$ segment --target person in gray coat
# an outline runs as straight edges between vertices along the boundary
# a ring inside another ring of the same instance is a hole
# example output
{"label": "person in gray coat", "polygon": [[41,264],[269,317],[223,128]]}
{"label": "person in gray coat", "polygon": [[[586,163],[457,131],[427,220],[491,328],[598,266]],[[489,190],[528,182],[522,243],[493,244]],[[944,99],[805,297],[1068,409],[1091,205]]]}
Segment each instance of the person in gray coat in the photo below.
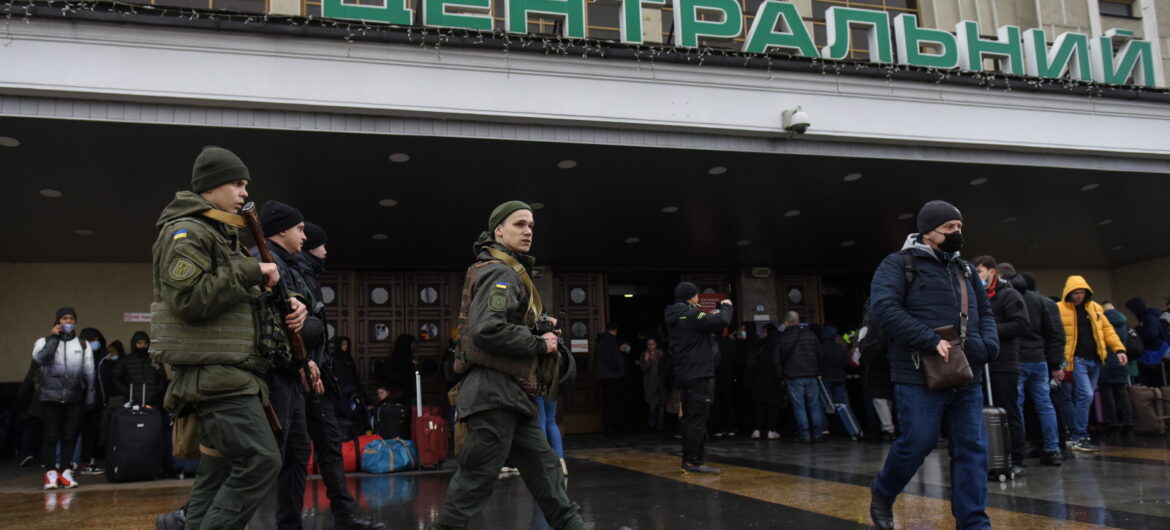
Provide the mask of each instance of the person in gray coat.
{"label": "person in gray coat", "polygon": [[[82,419],[83,408],[95,404],[94,366],[92,353],[86,343],[76,335],[76,310],[64,306],[57,311],[53,326],[48,335],[37,340],[33,347],[32,358],[40,366],[41,374],[40,399],[44,426],[42,461],[46,470],[43,489],[54,489],[58,487],[73,488],[79,486],[72,475],[77,463],[72,461]],[[56,462],[56,449],[60,442],[62,463]]]}

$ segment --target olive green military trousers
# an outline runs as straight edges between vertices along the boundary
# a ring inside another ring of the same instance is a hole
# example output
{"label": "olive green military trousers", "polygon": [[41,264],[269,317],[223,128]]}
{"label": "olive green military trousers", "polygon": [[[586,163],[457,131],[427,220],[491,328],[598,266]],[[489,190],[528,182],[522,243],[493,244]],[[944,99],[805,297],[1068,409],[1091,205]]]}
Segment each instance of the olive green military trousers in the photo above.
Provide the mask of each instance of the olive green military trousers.
{"label": "olive green military trousers", "polygon": [[201,460],[188,505],[186,530],[198,530],[243,529],[270,491],[281,468],[282,458],[258,396],[238,396],[199,404],[197,408],[199,419],[199,443],[224,456],[201,455]]}
{"label": "olive green military trousers", "polygon": [[526,486],[536,501],[551,528],[558,530],[584,529],[579,506],[569,500],[566,493],[563,472],[558,459],[536,419],[508,409],[493,409],[474,414],[466,419],[469,431],[458,459],[459,468],[449,483],[447,493],[440,515],[431,528],[437,530],[465,528],[471,517],[478,513],[492,493],[501,468],[507,460],[518,469]]}

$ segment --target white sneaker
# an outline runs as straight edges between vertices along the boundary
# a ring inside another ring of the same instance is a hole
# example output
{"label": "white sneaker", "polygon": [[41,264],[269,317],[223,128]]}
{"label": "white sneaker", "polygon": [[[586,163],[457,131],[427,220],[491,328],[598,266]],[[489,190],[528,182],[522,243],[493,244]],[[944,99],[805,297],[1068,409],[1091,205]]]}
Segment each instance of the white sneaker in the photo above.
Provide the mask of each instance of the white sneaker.
{"label": "white sneaker", "polygon": [[78,487],[78,483],[74,480],[73,475],[73,470],[68,468],[61,472],[59,482],[62,487],[67,488],[74,488]]}
{"label": "white sneaker", "polygon": [[51,469],[46,471],[44,480],[43,489],[45,490],[58,489],[58,479],[59,477],[57,471]]}
{"label": "white sneaker", "polygon": [[768,431],[767,436],[769,440],[777,440],[781,438],[781,436],[778,432],[772,431]]}
{"label": "white sneaker", "polygon": [[762,433],[758,430],[753,430],[750,436],[751,439],[760,439]]}

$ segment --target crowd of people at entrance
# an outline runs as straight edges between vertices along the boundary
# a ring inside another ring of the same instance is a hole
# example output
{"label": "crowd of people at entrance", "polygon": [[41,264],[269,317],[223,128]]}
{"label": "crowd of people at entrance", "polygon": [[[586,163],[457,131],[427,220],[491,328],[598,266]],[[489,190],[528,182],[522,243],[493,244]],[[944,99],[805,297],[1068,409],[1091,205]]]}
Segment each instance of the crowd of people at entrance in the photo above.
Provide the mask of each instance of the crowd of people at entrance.
{"label": "crowd of people at entrance", "polygon": [[[527,273],[534,221],[531,206],[513,200],[494,209],[467,271],[457,330],[440,364],[422,369],[413,335],[398,336],[393,353],[373,366],[377,397],[366,397],[348,337],[328,337],[319,275],[324,271],[326,235],[291,205],[269,200],[255,220],[240,217],[250,173],[232,152],[212,147],[198,155],[189,191],[179,192],[161,215],[155,251],[152,335],[136,331],[126,347],[93,328],[78,329],[78,311],[62,306],[45,334],[35,340],[21,395],[26,416],[21,465],[42,464],[45,489],[76,488],[81,474],[146,472],[146,478],[198,472],[188,505],[158,519],[159,528],[197,527],[238,528],[247,523],[261,499],[276,490],[276,528],[299,528],[310,454],[327,486],[336,528],[381,528],[383,524],[358,518],[343,479],[342,442],[378,430],[385,439],[400,438],[409,414],[427,418],[446,459],[448,421],[460,463],[433,528],[463,528],[488,497],[500,470],[518,470],[551,526],[583,529],[580,508],[565,493],[565,447],[556,420],[558,398],[576,376],[575,362]],[[963,260],[963,215],[950,203],[931,200],[917,214],[918,230],[879,264],[858,329],[845,331],[789,310],[778,323],[733,322],[733,300],[701,308],[698,286],[680,282],[656,332],[625,336],[618,322],[608,322],[594,343],[593,360],[604,432],[612,437],[641,426],[681,438],[681,468],[686,473],[717,474],[704,455],[707,440],[731,437],[816,444],[833,435],[893,443],[873,486],[869,512],[878,528],[894,528],[892,505],[931,451],[945,442],[951,463],[951,509],[960,528],[987,528],[987,478],[1021,476],[1029,460],[1055,467],[1078,452],[1099,452],[1093,433],[1141,434],[1166,432],[1161,410],[1170,342],[1170,315],[1134,298],[1124,303],[1128,313],[1097,299],[1084,276],[1068,276],[1058,297],[1039,293],[1035,277],[987,254]],[[126,416],[162,418],[142,452],[103,469],[124,433],[116,424]],[[420,399],[420,370],[442,379],[452,407],[446,422]],[[236,233],[251,220],[259,245],[245,250]]]}

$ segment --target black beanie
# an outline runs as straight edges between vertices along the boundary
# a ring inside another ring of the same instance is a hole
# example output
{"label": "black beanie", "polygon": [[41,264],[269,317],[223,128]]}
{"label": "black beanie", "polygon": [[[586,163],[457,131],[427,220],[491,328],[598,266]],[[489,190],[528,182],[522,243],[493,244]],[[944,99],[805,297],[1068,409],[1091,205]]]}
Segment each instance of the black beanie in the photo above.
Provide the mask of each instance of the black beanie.
{"label": "black beanie", "polygon": [[930,232],[947,222],[954,220],[962,221],[962,214],[956,207],[942,200],[936,200],[925,203],[917,215],[917,227],[920,234],[922,234]]}
{"label": "black beanie", "polygon": [[325,232],[320,226],[310,222],[305,222],[305,230],[306,240],[303,246],[303,250],[311,250],[321,246],[327,244],[328,240]]}
{"label": "black beanie", "polygon": [[58,323],[63,316],[68,315],[72,315],[76,318],[77,314],[73,307],[60,307],[56,313],[56,317],[54,321],[54,325]]}
{"label": "black beanie", "polygon": [[275,200],[270,200],[265,203],[262,208],[260,214],[260,220],[265,238],[287,230],[294,227],[305,220],[300,211],[293,207]]}
{"label": "black beanie", "polygon": [[684,281],[679,283],[674,290],[674,295],[676,300],[688,300],[690,299],[699,293],[698,287],[692,283]]}
{"label": "black beanie", "polygon": [[205,149],[196,158],[192,172],[192,192],[201,193],[213,189],[224,184],[238,180],[250,181],[250,175],[247,168],[238,156],[226,149],[212,146]]}

